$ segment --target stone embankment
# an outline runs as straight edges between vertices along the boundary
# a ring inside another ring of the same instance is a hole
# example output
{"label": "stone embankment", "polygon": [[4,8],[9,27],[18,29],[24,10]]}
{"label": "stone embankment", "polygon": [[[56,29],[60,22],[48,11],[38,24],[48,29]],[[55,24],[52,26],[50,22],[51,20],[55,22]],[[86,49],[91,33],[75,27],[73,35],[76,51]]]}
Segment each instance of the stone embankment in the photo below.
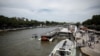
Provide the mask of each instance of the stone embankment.
{"label": "stone embankment", "polygon": [[10,31],[21,30],[26,29],[30,29],[34,27],[24,27],[22,28],[17,28],[5,29],[0,29],[0,32]]}
{"label": "stone embankment", "polygon": [[75,37],[76,39],[77,47],[80,47],[81,51],[85,54],[91,56],[100,56],[100,35],[95,34],[95,32],[85,32],[85,31],[81,33],[79,32],[77,32]]}

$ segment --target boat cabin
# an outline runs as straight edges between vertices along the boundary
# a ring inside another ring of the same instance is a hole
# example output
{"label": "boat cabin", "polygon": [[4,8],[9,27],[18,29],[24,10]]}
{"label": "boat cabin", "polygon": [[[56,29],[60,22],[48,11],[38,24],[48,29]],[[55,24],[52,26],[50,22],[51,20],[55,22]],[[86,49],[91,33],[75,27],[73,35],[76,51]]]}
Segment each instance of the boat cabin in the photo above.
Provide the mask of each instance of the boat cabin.
{"label": "boat cabin", "polygon": [[56,50],[55,54],[52,54],[52,56],[67,56],[71,54],[71,52],[70,51],[62,50]]}

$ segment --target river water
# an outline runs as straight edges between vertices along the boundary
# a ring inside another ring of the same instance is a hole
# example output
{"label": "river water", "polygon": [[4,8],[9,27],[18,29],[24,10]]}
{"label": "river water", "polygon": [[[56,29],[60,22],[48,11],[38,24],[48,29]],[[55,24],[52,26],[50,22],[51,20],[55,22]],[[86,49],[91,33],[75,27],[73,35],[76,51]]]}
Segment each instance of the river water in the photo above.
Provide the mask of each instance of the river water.
{"label": "river water", "polygon": [[[32,29],[20,30],[15,31],[3,32],[0,33],[0,56],[48,56],[53,49],[54,47],[60,40],[55,40],[52,42],[40,42],[42,41],[38,40],[39,37],[40,39],[41,34],[42,34],[46,32],[50,31],[56,28],[57,27],[51,27],[49,28],[36,28]],[[32,34],[37,34],[38,36],[38,38],[36,38],[38,39],[32,38]],[[82,52],[78,51],[76,56],[84,56],[79,54]]]}

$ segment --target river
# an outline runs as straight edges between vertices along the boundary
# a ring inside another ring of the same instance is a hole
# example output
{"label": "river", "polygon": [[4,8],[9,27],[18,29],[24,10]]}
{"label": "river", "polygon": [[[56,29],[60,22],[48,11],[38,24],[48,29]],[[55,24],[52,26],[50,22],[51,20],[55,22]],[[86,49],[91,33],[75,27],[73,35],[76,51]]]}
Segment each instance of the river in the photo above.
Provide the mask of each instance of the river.
{"label": "river", "polygon": [[[15,31],[3,32],[0,33],[0,56],[48,56],[53,49],[54,47],[60,40],[55,40],[52,42],[40,42],[42,41],[38,40],[39,37],[40,39],[41,34],[42,34],[46,32],[50,31],[56,28],[57,27],[51,27],[49,28],[36,28],[32,29],[20,30]],[[38,34],[38,38],[36,38],[38,39],[32,38],[32,34]],[[77,51],[77,55],[75,56],[80,56],[80,53],[82,52],[78,51],[79,49]],[[82,56],[84,56],[83,54]]]}

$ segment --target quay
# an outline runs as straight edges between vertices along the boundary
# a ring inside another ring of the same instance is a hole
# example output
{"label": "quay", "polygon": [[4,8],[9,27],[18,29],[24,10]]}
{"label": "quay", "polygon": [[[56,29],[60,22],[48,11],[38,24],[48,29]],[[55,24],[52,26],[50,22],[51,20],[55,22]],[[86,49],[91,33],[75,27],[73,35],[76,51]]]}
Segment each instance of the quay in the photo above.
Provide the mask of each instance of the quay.
{"label": "quay", "polygon": [[[82,53],[83,53],[89,56],[100,56],[100,35],[99,35],[100,33],[96,31],[93,30],[90,32],[87,31],[88,32],[80,33],[79,31],[78,33],[77,32],[75,38],[77,44],[76,44],[76,47],[80,47],[80,49],[81,49]],[[89,30],[90,31],[90,30]],[[98,34],[97,34],[98,33]]]}
{"label": "quay", "polygon": [[91,45],[95,47],[87,47],[89,46],[85,47],[82,47],[81,49],[83,53],[88,55],[89,56],[100,56],[100,43],[98,44]]}

